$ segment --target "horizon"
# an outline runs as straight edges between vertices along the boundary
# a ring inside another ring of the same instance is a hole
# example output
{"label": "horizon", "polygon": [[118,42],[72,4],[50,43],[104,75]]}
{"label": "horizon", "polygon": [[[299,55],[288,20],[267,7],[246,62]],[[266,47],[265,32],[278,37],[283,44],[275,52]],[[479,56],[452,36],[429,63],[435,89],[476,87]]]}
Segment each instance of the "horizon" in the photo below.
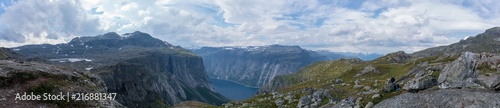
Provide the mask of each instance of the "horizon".
{"label": "horizon", "polygon": [[75,37],[86,36],[94,36],[110,32],[121,34],[139,31],[150,34],[154,37],[172,44],[186,48],[193,47],[253,46],[274,45],[300,46],[305,49],[317,51],[322,50],[337,52],[370,53],[385,54],[398,51],[404,51],[410,53],[437,46],[448,45],[481,33],[490,28],[500,25],[500,3],[492,0],[472,1],[462,1],[444,0],[434,1],[430,0],[416,1],[360,0],[338,1],[326,1],[322,0],[308,1],[227,1],[223,0],[213,1],[209,0],[195,1],[158,0],[154,1],[74,1],[52,0],[48,1],[26,0],[0,0],[0,47],[13,47],[31,44],[53,44],[66,43]]}

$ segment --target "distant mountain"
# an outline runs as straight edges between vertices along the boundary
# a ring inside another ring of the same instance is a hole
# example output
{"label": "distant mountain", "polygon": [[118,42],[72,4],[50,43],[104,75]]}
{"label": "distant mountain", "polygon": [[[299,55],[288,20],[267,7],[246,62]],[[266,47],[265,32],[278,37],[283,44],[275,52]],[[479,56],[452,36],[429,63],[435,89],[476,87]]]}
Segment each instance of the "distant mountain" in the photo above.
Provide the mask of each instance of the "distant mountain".
{"label": "distant mountain", "polygon": [[266,83],[273,78],[278,75],[295,73],[300,68],[315,62],[326,60],[329,59],[313,51],[305,50],[298,46],[269,45],[270,46],[258,46],[236,47],[202,47],[202,48],[193,50],[193,52],[203,57],[204,62],[207,74],[212,78],[228,80],[234,81],[248,86],[257,87],[263,86]]}
{"label": "distant mountain", "polygon": [[173,105],[185,101],[199,101],[217,105],[221,104],[228,101],[228,99],[217,93],[212,86],[206,74],[203,64],[202,58],[198,56],[190,51],[152,37],[148,34],[137,31],[133,33],[119,34],[112,32],[96,36],[75,38],[68,43],[52,45],[47,44],[37,45],[29,45],[13,48],[16,52],[30,58],[48,59],[47,63],[58,65],[69,66],[76,70],[86,71],[99,77],[103,81],[108,92],[118,94],[116,98],[122,104],[129,107],[160,107]]}
{"label": "distant mountain", "polygon": [[320,50],[315,52],[326,56],[331,60],[337,60],[341,58],[358,58],[362,60],[367,61],[373,60],[379,57],[383,56],[383,54],[371,53],[363,53],[345,52],[334,52],[326,50]]}
{"label": "distant mountain", "polygon": [[6,48],[0,47],[0,60],[11,59],[16,59],[21,57],[22,56],[18,54],[10,49]]}
{"label": "distant mountain", "polygon": [[423,57],[439,55],[446,54],[459,54],[463,52],[468,51],[478,53],[486,52],[487,53],[500,53],[500,27],[495,27],[487,30],[483,33],[479,34],[475,36],[468,37],[468,38],[464,40],[460,40],[458,43],[454,43],[449,45],[430,48],[420,51],[416,52],[412,54],[411,55],[415,57]]}

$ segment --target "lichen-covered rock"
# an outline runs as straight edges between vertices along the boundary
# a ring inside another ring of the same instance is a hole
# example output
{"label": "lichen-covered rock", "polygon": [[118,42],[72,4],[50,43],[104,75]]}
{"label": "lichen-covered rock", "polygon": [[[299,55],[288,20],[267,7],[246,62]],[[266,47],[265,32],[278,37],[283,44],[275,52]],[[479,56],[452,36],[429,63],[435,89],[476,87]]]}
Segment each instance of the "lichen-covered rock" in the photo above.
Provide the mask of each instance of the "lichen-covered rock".
{"label": "lichen-covered rock", "polygon": [[481,84],[490,89],[495,90],[500,90],[500,75],[498,74],[494,74],[487,76],[481,75],[477,78],[480,83]]}
{"label": "lichen-covered rock", "polygon": [[426,76],[420,77],[415,78],[409,81],[404,85],[403,89],[410,91],[418,91],[433,87],[434,86],[438,83],[436,79],[434,77],[427,75]]}
{"label": "lichen-covered rock", "polygon": [[311,100],[310,95],[304,95],[306,96],[302,96],[299,100],[299,103],[297,105],[298,108],[304,108],[309,107],[310,103],[311,105]]}
{"label": "lichen-covered rock", "polygon": [[464,52],[459,58],[452,62],[446,65],[444,69],[442,71],[439,76],[438,81],[441,85],[439,87],[444,89],[449,88],[460,88],[467,87],[465,83],[467,83],[465,81],[469,78],[477,78],[478,76],[478,72],[476,68],[477,66],[476,54],[469,52]]}

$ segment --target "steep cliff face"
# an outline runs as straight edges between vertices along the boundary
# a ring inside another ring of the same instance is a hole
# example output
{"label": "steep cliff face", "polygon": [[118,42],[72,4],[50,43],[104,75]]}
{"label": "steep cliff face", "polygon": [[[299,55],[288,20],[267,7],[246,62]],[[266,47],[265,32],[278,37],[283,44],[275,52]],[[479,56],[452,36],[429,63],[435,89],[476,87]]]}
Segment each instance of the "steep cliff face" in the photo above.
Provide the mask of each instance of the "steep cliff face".
{"label": "steep cliff face", "polygon": [[112,32],[106,34],[93,37],[79,37],[66,44],[48,45],[31,45],[14,48],[16,51],[30,58],[41,58],[48,59],[47,63],[59,65],[69,66],[77,70],[85,71],[98,76],[102,79],[107,88],[107,92],[118,93],[117,100],[124,105],[131,107],[153,107],[170,106],[185,101],[191,100],[205,102],[213,104],[221,104],[229,100],[222,96],[215,91],[211,85],[207,75],[205,73],[202,59],[195,54],[182,48],[154,38],[148,34],[140,32],[128,33],[121,35]]}
{"label": "steep cliff face", "polygon": [[220,79],[235,81],[248,86],[261,87],[273,78],[278,75],[296,73],[299,68],[318,61],[327,60],[326,57],[311,51],[305,50],[297,46],[291,46],[272,45],[268,46],[260,46],[238,47],[204,47],[200,49],[194,50],[194,52],[203,57],[203,58],[207,73],[210,77]]}
{"label": "steep cliff face", "polygon": [[166,54],[159,52],[149,52],[143,56],[126,60],[110,66],[105,66],[95,69],[95,71],[105,82],[109,92],[115,92],[119,94],[117,98],[119,102],[132,107],[145,106],[158,104],[157,102],[166,101],[168,105],[173,105],[180,102],[189,100],[194,101],[199,101],[217,105],[224,103],[227,99],[216,92],[208,82],[208,78],[204,71],[202,60],[200,57],[192,56]]}

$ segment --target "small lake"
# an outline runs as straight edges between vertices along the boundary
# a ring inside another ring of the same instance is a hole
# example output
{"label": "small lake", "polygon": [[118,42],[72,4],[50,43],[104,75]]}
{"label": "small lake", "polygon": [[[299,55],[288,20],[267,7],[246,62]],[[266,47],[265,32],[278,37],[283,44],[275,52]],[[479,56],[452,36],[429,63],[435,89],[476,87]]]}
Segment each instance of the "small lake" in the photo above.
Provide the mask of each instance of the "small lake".
{"label": "small lake", "polygon": [[231,81],[215,79],[210,78],[210,80],[212,83],[216,91],[226,97],[232,100],[244,100],[254,96],[256,93],[258,89],[259,88],[254,88],[245,86]]}

